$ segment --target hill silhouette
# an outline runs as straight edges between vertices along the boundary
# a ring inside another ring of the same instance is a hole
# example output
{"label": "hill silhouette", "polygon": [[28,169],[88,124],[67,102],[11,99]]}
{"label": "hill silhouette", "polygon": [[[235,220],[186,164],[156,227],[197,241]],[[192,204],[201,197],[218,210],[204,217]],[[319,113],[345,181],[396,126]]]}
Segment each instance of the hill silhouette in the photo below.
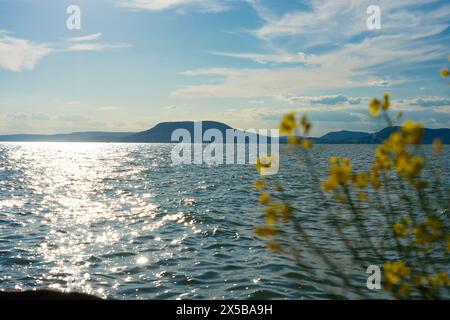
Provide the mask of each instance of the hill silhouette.
{"label": "hill silhouette", "polygon": [[[194,121],[181,121],[179,122],[164,122],[160,123],[148,130],[140,132],[77,132],[66,134],[44,135],[22,134],[0,135],[0,141],[7,142],[112,142],[135,143],[171,143],[171,137],[174,130],[179,129],[186,129],[190,134],[193,140],[194,134]],[[359,131],[349,131],[345,130],[327,133],[321,137],[312,139],[315,143],[324,144],[378,144],[385,140],[393,132],[399,129],[399,127],[388,127],[374,133]],[[433,129],[425,128],[424,133],[423,144],[431,144],[435,138],[441,138],[444,144],[450,144],[450,129],[446,128],[440,129]],[[226,138],[226,130],[234,128],[226,124],[215,121],[202,121],[202,136],[207,129],[218,129]],[[280,143],[286,143],[288,138],[280,136]],[[238,128],[233,130],[239,132]]]}

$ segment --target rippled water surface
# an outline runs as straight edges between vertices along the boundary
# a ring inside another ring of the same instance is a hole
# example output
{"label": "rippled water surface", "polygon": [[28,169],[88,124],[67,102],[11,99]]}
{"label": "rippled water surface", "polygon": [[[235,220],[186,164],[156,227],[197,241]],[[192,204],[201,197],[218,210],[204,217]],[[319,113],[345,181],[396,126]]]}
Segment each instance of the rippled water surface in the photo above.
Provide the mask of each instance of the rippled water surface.
{"label": "rippled water surface", "polygon": [[[0,289],[51,288],[84,292],[112,298],[150,299],[295,298],[326,298],[319,287],[290,262],[267,251],[263,241],[254,236],[254,227],[262,222],[257,203],[258,196],[252,186],[257,176],[253,167],[242,165],[200,166],[196,165],[172,166],[170,158],[171,145],[154,144],[2,143],[0,147]],[[305,168],[297,166],[294,158],[282,159],[283,170],[288,170],[287,183],[304,193],[305,199],[298,203],[310,221],[319,223],[318,208],[308,208],[309,189]],[[330,155],[352,156],[361,167],[365,167],[371,156],[372,146],[319,146],[314,159],[325,166]],[[318,240],[332,242],[325,235],[317,234]]]}

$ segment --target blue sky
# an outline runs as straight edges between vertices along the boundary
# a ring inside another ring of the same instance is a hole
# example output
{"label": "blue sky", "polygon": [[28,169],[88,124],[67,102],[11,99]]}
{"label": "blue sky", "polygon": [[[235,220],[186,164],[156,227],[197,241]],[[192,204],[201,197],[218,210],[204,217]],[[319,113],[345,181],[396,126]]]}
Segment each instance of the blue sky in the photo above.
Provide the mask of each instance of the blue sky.
{"label": "blue sky", "polygon": [[[439,75],[440,68],[449,64],[450,8],[448,1],[422,0],[388,1],[367,0],[339,1],[313,0],[88,0],[0,0],[0,133],[50,133],[95,130],[100,131],[143,131],[162,121],[191,120],[218,120],[240,128],[276,128],[281,115],[291,110],[308,114],[315,124],[313,136],[340,129],[375,131],[383,125],[369,117],[366,106],[370,98],[390,91],[395,106],[393,111],[402,110],[411,118],[422,121],[429,127],[450,127],[450,86]],[[370,4],[381,7],[381,30],[367,30],[367,8]],[[66,26],[68,5],[78,5],[81,10],[81,30],[69,30]]]}

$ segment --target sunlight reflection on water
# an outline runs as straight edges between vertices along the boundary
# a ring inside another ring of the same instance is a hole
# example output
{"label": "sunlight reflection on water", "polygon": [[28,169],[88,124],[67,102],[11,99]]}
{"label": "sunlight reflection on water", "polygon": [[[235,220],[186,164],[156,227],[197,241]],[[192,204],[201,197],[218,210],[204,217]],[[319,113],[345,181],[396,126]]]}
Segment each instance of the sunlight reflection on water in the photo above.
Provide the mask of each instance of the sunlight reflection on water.
{"label": "sunlight reflection on water", "polygon": [[[155,144],[31,143],[1,143],[0,150],[0,289],[54,288],[59,290],[87,292],[106,297],[143,299],[152,298],[167,299],[271,298],[327,297],[290,262],[267,252],[264,242],[254,236],[254,226],[261,222],[256,204],[257,196],[251,185],[257,174],[252,166],[171,166],[169,145]],[[317,161],[326,163],[327,157],[333,154],[354,154],[363,167],[367,162],[372,146],[353,146],[349,148],[329,146],[317,155]],[[303,180],[304,171],[299,170],[288,182],[293,185]],[[308,214],[307,197],[301,204]],[[309,189],[299,186],[308,195]],[[295,164],[285,163],[286,168]],[[317,215],[311,215],[313,223]]]}

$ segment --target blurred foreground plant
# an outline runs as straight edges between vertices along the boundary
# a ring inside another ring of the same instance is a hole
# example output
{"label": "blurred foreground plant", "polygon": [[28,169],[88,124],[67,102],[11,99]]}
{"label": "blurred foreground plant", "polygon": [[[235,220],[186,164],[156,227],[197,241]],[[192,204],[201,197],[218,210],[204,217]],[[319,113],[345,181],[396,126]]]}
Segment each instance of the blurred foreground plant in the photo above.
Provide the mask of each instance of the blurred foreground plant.
{"label": "blurred foreground plant", "polygon": [[[314,161],[313,142],[307,138],[312,126],[305,115],[299,119],[295,113],[286,114],[280,125],[280,132],[288,136],[289,149],[299,150],[301,159],[307,167],[312,182],[313,202],[307,205],[316,209],[328,238],[333,239],[332,247],[341,247],[350,254],[353,265],[364,271],[370,264],[379,265],[383,271],[382,283],[385,290],[396,299],[409,298],[434,299],[449,297],[450,280],[448,275],[449,265],[450,238],[448,219],[450,201],[448,184],[442,183],[441,161],[442,143],[440,139],[435,139],[431,152],[422,146],[424,129],[422,125],[411,120],[404,121],[402,127],[393,127],[394,122],[389,113],[391,103],[389,94],[385,94],[382,100],[374,99],[369,104],[370,115],[385,120],[392,133],[375,149],[373,162],[367,171],[354,170],[350,158],[330,157],[328,177],[323,181]],[[298,205],[301,194],[293,197],[289,185],[263,177],[255,183],[255,187],[261,191],[260,204],[264,209],[265,224],[256,228],[257,236],[267,238],[267,248],[293,259],[300,269],[326,285],[350,290],[361,297],[370,297],[365,280],[347,274],[338,262],[339,256],[317,238],[317,229],[311,232],[311,223],[307,223],[308,217]],[[317,274],[317,266],[311,256],[315,257],[325,266],[337,275],[333,278]],[[265,169],[258,161],[257,168],[260,172]],[[448,77],[448,68],[441,76]],[[403,116],[399,112],[397,121]]]}

